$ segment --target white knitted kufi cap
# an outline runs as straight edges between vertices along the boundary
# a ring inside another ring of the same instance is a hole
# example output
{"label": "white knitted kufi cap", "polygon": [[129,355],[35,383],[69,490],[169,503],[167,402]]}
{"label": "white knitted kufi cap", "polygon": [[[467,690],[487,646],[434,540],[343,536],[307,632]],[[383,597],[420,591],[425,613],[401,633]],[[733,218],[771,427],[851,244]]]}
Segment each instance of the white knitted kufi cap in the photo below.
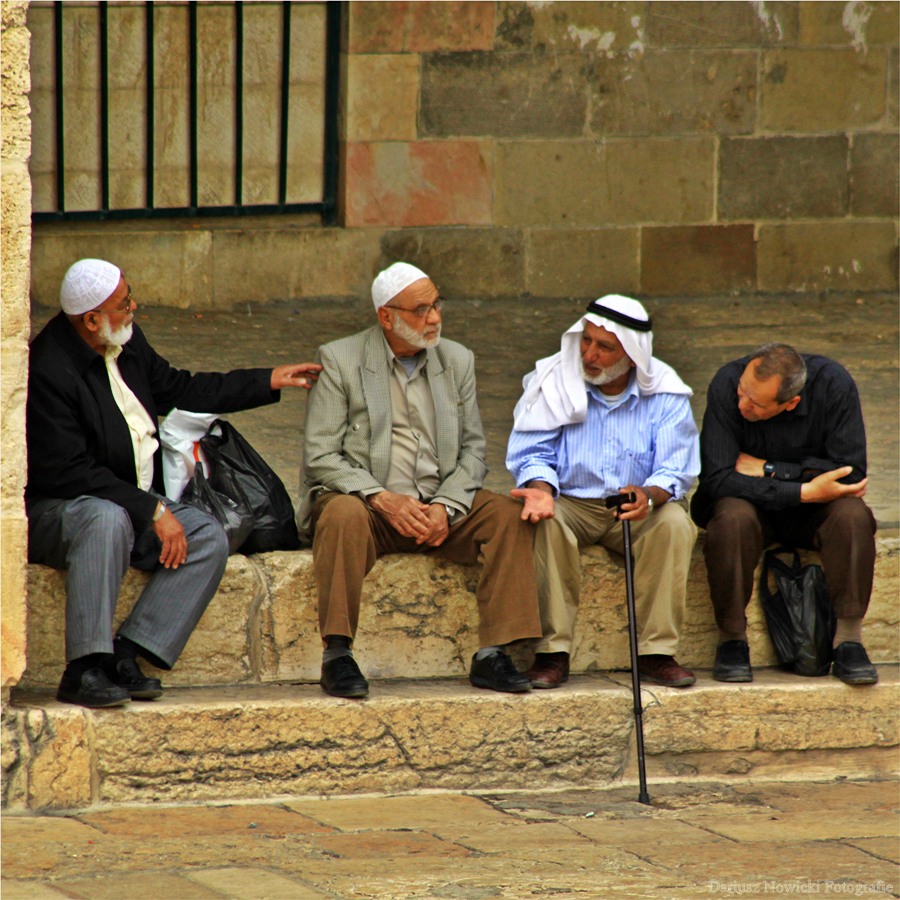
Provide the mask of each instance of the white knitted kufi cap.
{"label": "white knitted kufi cap", "polygon": [[96,259],[82,259],[73,264],[68,270],[63,278],[60,290],[60,304],[63,311],[70,315],[80,315],[96,308],[106,301],[117,288],[121,277],[120,269],[107,261]]}
{"label": "white knitted kufi cap", "polygon": [[376,310],[382,307],[412,283],[429,276],[413,265],[403,262],[396,262],[378,274],[372,283],[372,298]]}

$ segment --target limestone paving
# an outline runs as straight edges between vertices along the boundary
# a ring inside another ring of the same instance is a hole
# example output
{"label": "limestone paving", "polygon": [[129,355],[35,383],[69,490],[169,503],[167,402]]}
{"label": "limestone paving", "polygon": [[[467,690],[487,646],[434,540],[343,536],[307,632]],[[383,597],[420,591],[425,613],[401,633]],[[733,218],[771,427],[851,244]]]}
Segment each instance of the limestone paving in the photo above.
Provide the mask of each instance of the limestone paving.
{"label": "limestone paving", "polygon": [[632,784],[608,790],[458,792],[280,800],[192,806],[158,805],[76,812],[66,816],[3,817],[3,896],[12,900],[44,898],[238,898],[242,900],[317,900],[321,898],[389,898],[393,900],[492,900],[496,898],[709,898],[717,895],[759,897],[799,894],[813,896],[895,897],[900,895],[897,788],[894,780],[729,783],[685,780],[650,786],[651,805],[639,804]]}

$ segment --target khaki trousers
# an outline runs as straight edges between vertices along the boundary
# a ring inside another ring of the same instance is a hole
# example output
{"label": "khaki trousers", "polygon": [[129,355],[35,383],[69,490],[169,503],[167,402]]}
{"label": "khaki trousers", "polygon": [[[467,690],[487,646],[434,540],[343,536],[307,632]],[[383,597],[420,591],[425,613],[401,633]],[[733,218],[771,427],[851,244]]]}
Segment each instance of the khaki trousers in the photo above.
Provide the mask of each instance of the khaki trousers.
{"label": "khaki trousers", "polygon": [[426,553],[464,564],[482,563],[476,590],[480,647],[504,645],[517,640],[539,638],[541,630],[532,553],[533,526],[521,520],[522,505],[509,497],[483,490],[477,491],[469,514],[451,526],[445,542],[433,548],[402,536],[357,496],[330,492],[320,495],[313,508],[313,558],[319,598],[319,623],[321,636],[342,635],[353,638],[357,630],[363,581],[379,556],[389,553]]}
{"label": "khaki trousers", "polygon": [[[606,510],[603,499],[581,499],[561,495],[556,498],[555,518],[543,520],[537,525],[534,550],[543,635],[535,650],[542,653],[563,651],[571,654],[581,584],[580,549],[586,545],[599,544],[620,554],[624,552],[622,526],[614,517],[614,510]],[[656,509],[646,519],[631,522],[631,541],[634,560],[634,584],[639,654],[676,655],[679,633],[683,623],[688,572],[697,531],[680,502],[669,502]]]}

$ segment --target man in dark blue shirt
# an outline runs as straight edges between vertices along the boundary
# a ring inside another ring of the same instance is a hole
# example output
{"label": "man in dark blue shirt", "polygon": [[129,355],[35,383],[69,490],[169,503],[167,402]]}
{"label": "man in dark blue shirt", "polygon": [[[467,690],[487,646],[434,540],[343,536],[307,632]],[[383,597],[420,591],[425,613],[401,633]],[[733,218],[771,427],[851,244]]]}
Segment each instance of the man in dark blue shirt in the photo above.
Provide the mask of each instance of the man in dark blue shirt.
{"label": "man in dark blue shirt", "polygon": [[850,684],[875,684],[878,675],[862,644],[861,630],[874,579],[876,521],[863,499],[867,488],[865,432],[856,384],[844,368],[826,357],[802,355],[786,344],[767,344],[745,357],[722,366],[710,384],[701,434],[701,474],[691,506],[692,519],[708,532],[704,553],[719,639],[713,677],[724,682],[752,681],[744,611],[752,593],[754,571],[764,547],[775,541],[796,547],[815,549],[820,553],[829,595],[837,620],[831,673]]}

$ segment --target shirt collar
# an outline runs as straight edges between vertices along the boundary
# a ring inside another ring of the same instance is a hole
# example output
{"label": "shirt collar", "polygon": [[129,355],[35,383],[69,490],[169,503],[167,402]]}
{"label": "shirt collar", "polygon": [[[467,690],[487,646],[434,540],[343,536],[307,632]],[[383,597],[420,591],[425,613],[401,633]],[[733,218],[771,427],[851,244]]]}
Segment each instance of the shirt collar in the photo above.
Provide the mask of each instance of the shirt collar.
{"label": "shirt collar", "polygon": [[[634,369],[632,369],[626,389],[622,392],[622,397],[618,405],[623,405],[627,403],[633,403],[640,396]],[[588,393],[593,399],[608,406],[608,400],[599,387],[588,382],[585,382]]]}
{"label": "shirt collar", "polygon": [[[399,363],[399,359],[390,346],[382,329],[381,336],[385,352],[385,358],[388,364],[389,368],[393,367],[395,361]],[[417,360],[416,370],[422,368],[426,363],[428,358],[428,354],[426,350],[421,350],[414,355]]]}

